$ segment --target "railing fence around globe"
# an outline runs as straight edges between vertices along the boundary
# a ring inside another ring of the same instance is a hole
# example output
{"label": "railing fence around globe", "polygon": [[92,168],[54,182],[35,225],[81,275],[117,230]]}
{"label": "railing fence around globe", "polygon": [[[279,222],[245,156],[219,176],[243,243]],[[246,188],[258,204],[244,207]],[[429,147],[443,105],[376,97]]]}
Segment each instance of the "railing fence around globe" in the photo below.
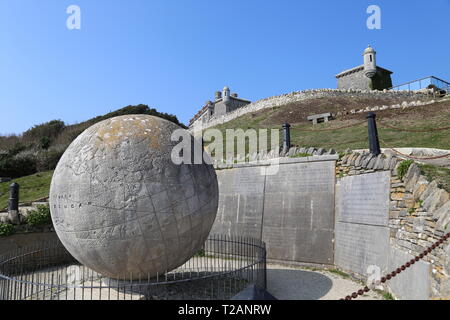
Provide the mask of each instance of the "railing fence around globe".
{"label": "railing fence around globe", "polygon": [[7,255],[0,258],[0,300],[179,300],[201,300],[230,299],[250,285],[254,285],[262,289],[266,289],[266,254],[265,243],[257,239],[242,237],[231,237],[212,234],[206,241],[202,250],[183,265],[176,269],[160,275],[135,279],[132,274],[120,279],[110,279],[78,263],[60,243],[42,243],[11,252]]}

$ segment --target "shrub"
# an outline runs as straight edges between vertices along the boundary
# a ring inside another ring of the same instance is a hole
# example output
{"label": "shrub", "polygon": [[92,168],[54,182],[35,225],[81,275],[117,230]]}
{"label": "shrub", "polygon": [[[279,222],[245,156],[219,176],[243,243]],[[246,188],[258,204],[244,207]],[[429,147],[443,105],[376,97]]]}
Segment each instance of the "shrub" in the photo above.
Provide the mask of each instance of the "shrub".
{"label": "shrub", "polygon": [[11,235],[14,231],[14,226],[12,224],[0,223],[0,237],[5,237]]}
{"label": "shrub", "polygon": [[56,137],[62,132],[65,127],[65,123],[60,120],[53,120],[42,124],[36,125],[30,129],[24,132],[23,136],[25,141],[29,141],[34,143],[38,143],[43,138],[41,137],[45,137],[49,140],[47,145],[50,145],[50,141]]}
{"label": "shrub", "polygon": [[51,221],[50,209],[48,205],[39,205],[36,210],[34,210],[28,213],[28,215],[26,219],[27,224],[31,225],[32,226],[38,226],[50,223]]}
{"label": "shrub", "polygon": [[13,156],[14,156],[27,149],[27,146],[19,142],[16,143],[8,149],[8,155]]}
{"label": "shrub", "polygon": [[31,154],[24,154],[24,152],[19,155],[11,157],[10,156],[0,159],[0,176],[15,178],[30,175],[36,172],[36,157]]}
{"label": "shrub", "polygon": [[195,256],[200,257],[204,257],[206,256],[205,251],[203,248],[199,250],[195,255]]}
{"label": "shrub", "polygon": [[412,160],[405,160],[407,161],[402,161],[398,167],[397,172],[397,173],[400,179],[403,180],[403,178],[406,174],[409,169],[409,168],[414,161]]}
{"label": "shrub", "polygon": [[36,168],[38,172],[51,170],[55,169],[58,162],[62,156],[64,152],[65,151],[62,149],[53,148],[53,147],[48,150],[39,152],[37,158],[37,168]]}

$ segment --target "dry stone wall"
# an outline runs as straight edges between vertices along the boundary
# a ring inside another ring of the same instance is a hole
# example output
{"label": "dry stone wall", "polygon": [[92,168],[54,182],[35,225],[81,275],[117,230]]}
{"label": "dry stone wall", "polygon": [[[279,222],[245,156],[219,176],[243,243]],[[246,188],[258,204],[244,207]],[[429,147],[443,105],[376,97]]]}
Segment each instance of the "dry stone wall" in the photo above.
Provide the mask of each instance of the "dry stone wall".
{"label": "dry stone wall", "polygon": [[435,101],[421,102],[429,99],[428,93],[423,91],[386,91],[355,90],[351,89],[347,90],[331,89],[315,89],[295,92],[267,98],[252,103],[227,114],[217,118],[213,118],[207,122],[202,124],[202,129],[204,129],[225,123],[235,119],[248,113],[259,111],[268,108],[278,107],[286,104],[310,99],[327,98],[339,97],[360,98],[393,98],[403,100],[403,103],[390,106],[382,106],[371,108],[369,110],[363,109],[353,110],[349,111],[353,113],[361,112],[382,110],[394,108],[404,108],[414,106],[418,106],[432,103]]}
{"label": "dry stone wall", "polygon": [[288,150],[273,150],[266,152],[265,151],[258,153],[247,154],[244,158],[239,155],[235,157],[229,155],[228,158],[220,160],[213,160],[213,164],[216,169],[220,169],[233,168],[237,164],[249,162],[262,161],[274,159],[279,158],[293,158],[311,156],[316,156],[335,155],[336,151],[333,149],[329,149],[310,147],[293,147]]}
{"label": "dry stone wall", "polygon": [[[390,272],[418,255],[450,231],[450,200],[448,192],[440,188],[435,181],[428,181],[414,162],[403,177],[399,177],[398,170],[404,160],[399,158],[394,153],[387,151],[377,157],[367,152],[348,152],[337,160],[335,169],[336,181],[336,220],[334,242],[334,261],[335,265],[361,279],[367,280],[367,265],[378,265],[382,272]],[[446,242],[413,266],[389,281],[385,289],[391,291],[398,299],[429,299],[450,297],[450,244]],[[286,159],[313,155],[317,162],[322,156],[337,154],[333,149],[329,150],[318,148],[302,148],[294,147],[288,150],[277,150],[248,155],[244,158],[231,158],[226,161],[214,162],[219,175],[227,175],[228,169],[245,168],[245,161],[257,161],[261,163],[276,158]],[[254,219],[249,219],[242,211],[236,226],[232,215],[228,215],[226,223],[239,229],[237,232],[246,232],[255,226],[258,234],[263,234],[262,221],[251,226],[247,222],[254,223]],[[356,194],[348,195],[349,201],[356,200],[352,207],[340,207],[339,196],[345,186],[344,192]],[[264,205],[256,206],[251,204],[251,197],[246,197],[245,206],[263,209]],[[353,216],[346,211],[352,211],[356,214],[359,210],[367,215]],[[315,261],[305,259],[301,256],[297,256],[295,261],[302,262]],[[345,185],[342,181],[349,178],[356,178]],[[339,210],[347,212],[342,218]],[[354,187],[355,182],[360,185],[359,189]],[[303,179],[297,175],[291,179]],[[239,187],[245,190],[245,182]],[[298,208],[301,212],[302,204],[298,203]],[[262,193],[254,192],[253,197]],[[248,191],[240,193],[247,196]],[[237,210],[239,205],[234,201]],[[308,163],[307,156],[304,163]]]}
{"label": "dry stone wall", "polygon": [[[401,179],[398,175],[398,168],[403,160],[392,154],[382,154],[376,157],[368,153],[348,153],[337,162],[336,172],[337,178],[342,179],[347,176],[364,175],[382,171],[390,171],[389,217],[388,222],[390,247],[387,268],[391,271],[404,263],[417,256],[447,233],[450,232],[450,200],[449,193],[439,187],[436,181],[428,181],[426,177],[422,175],[420,169],[415,163],[411,164],[406,174]],[[389,289],[399,298],[409,299],[450,298],[450,283],[449,279],[450,269],[450,244],[446,242],[426,256],[422,261],[388,282]]]}

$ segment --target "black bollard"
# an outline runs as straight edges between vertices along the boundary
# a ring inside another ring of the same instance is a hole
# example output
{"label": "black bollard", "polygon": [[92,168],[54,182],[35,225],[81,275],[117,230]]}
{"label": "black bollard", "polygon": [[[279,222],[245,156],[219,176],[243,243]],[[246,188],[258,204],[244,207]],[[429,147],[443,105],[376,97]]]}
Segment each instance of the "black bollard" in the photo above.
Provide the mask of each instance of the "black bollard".
{"label": "black bollard", "polygon": [[9,211],[16,211],[18,210],[19,198],[19,188],[20,188],[19,184],[15,183],[12,183],[10,186],[10,190],[9,207]]}
{"label": "black bollard", "polygon": [[289,151],[289,150],[291,147],[290,130],[291,125],[289,123],[285,123],[282,127],[283,127],[283,150]]}
{"label": "black bollard", "polygon": [[9,220],[12,224],[19,225],[20,223],[20,219],[18,210],[19,204],[19,185],[16,183],[12,183],[10,186],[10,196],[8,206],[8,216]]}
{"label": "black bollard", "polygon": [[374,155],[374,156],[378,156],[381,152],[380,147],[376,122],[376,114],[371,112],[367,115],[368,123],[368,127],[369,143],[370,153]]}

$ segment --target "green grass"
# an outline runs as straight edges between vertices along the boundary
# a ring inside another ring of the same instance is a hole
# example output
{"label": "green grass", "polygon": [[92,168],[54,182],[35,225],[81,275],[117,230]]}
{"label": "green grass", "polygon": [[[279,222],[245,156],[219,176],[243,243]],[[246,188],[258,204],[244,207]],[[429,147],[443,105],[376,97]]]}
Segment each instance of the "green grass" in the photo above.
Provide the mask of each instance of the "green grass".
{"label": "green grass", "polygon": [[51,218],[50,209],[48,205],[39,205],[36,210],[29,212],[26,218],[26,223],[31,226],[39,226],[48,224],[51,222]]}
{"label": "green grass", "polygon": [[10,224],[0,223],[0,237],[6,237],[14,233],[14,226]]}
{"label": "green grass", "polygon": [[49,196],[49,191],[51,179],[54,171],[47,171],[28,176],[15,179],[9,182],[0,183],[0,209],[4,209],[8,207],[9,191],[9,187],[11,183],[15,182],[20,185],[20,193],[19,195],[21,203],[34,201],[35,200]]}
{"label": "green grass", "polygon": [[308,157],[312,156],[312,154],[304,153],[299,153],[299,154],[292,156],[289,157],[292,158],[299,158]]}
{"label": "green grass", "polygon": [[206,256],[205,251],[204,249],[200,249],[194,256],[199,257],[204,257]]}
{"label": "green grass", "polygon": [[[434,112],[431,108],[429,115],[427,110],[422,110],[419,115],[411,111],[407,114],[392,115],[378,118],[378,130],[381,147],[386,148],[390,147],[399,148],[416,147],[429,148],[448,149],[450,145],[450,130],[446,130],[426,132],[410,132],[400,131],[383,126],[382,124],[409,130],[431,130],[436,128],[449,126],[450,106],[445,106],[450,102],[443,102],[434,108],[442,108]],[[368,128],[362,113],[359,119],[352,119],[336,120],[316,125],[307,122],[291,123],[291,144],[302,147],[332,148],[339,152],[348,149],[368,149]],[[248,114],[213,128],[220,130],[225,137],[225,129],[277,129],[281,129],[282,123],[276,123],[274,115],[281,112],[284,107],[280,107]],[[351,127],[337,130],[333,129],[349,126],[356,125]],[[283,136],[280,131],[280,141]],[[319,131],[326,129],[331,131]]]}
{"label": "green grass", "polygon": [[404,160],[406,161],[402,161],[398,167],[397,172],[398,176],[402,181],[403,179],[403,178],[406,174],[408,172],[409,168],[414,162],[413,160]]}
{"label": "green grass", "polygon": [[394,296],[390,293],[385,291],[375,289],[374,291],[381,295],[385,300],[395,300]]}
{"label": "green grass", "polygon": [[321,271],[325,269],[322,269],[314,267],[306,266],[302,266],[301,268],[305,270],[316,272],[317,271]]}
{"label": "green grass", "polygon": [[336,269],[330,269],[326,271],[330,271],[328,272],[338,275],[346,279],[350,278],[350,275],[340,270]]}
{"label": "green grass", "polygon": [[432,165],[427,165],[419,164],[419,166],[423,175],[426,176],[429,181],[431,181],[436,180],[438,184],[439,187],[444,189],[449,192],[450,192],[450,169],[441,167],[439,167]]}

